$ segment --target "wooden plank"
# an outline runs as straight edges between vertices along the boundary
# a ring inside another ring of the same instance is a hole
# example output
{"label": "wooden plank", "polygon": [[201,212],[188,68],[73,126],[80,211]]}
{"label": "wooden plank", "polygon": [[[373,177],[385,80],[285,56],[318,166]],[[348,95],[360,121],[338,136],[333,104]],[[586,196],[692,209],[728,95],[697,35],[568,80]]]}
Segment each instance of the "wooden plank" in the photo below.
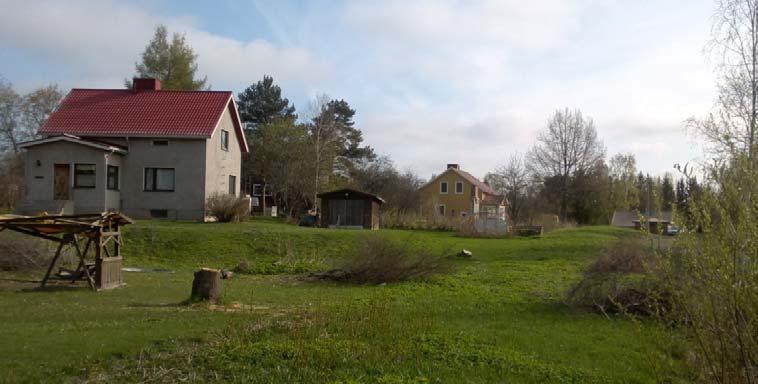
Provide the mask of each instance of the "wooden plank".
{"label": "wooden plank", "polygon": [[25,228],[20,228],[9,226],[5,227],[10,230],[25,234],[32,236],[37,237],[56,242],[65,243],[69,242],[57,237],[53,236],[39,233],[33,231]]}

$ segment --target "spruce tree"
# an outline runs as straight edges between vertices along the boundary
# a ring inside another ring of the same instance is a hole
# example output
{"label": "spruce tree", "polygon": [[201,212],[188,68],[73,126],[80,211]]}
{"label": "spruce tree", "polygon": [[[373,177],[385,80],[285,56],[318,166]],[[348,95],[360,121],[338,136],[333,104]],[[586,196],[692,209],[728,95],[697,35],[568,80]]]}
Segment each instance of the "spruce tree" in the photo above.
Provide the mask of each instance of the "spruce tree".
{"label": "spruce tree", "polygon": [[[160,80],[162,89],[179,90],[199,90],[206,89],[207,78],[195,78],[198,67],[196,62],[197,56],[186,40],[184,35],[174,33],[169,43],[168,31],[164,25],[158,25],[153,38],[149,43],[142,54],[142,61],[135,64],[136,73],[133,77],[146,78],[155,78]],[[126,80],[125,84],[127,88],[131,88],[131,80]]]}

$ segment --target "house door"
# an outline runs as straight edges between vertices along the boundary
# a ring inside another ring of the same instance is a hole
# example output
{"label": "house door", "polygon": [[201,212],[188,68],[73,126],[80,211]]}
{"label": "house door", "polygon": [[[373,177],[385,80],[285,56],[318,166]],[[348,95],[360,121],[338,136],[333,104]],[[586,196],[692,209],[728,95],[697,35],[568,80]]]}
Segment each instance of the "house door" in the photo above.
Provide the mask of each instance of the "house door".
{"label": "house door", "polygon": [[70,200],[70,164],[54,164],[54,200]]}

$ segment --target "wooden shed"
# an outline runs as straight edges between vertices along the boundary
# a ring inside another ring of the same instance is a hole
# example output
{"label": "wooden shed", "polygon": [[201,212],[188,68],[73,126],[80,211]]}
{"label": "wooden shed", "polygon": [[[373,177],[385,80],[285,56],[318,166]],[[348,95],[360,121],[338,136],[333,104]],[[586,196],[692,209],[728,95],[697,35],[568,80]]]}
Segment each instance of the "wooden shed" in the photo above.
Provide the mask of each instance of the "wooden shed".
{"label": "wooden shed", "polygon": [[319,226],[329,228],[379,229],[380,223],[380,206],[385,202],[382,198],[372,194],[349,189],[341,189],[323,193],[317,195],[321,202],[321,213]]}

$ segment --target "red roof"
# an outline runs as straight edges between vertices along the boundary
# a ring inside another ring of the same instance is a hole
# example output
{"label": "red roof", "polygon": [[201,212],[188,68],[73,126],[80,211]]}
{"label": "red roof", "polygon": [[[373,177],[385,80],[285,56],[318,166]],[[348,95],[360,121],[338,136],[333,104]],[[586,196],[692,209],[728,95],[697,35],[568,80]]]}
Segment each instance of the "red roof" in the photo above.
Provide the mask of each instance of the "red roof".
{"label": "red roof", "polygon": [[231,92],[227,91],[180,91],[168,90],[146,91],[95,89],[73,89],[64,99],[60,105],[40,130],[40,134],[47,135],[71,134],[88,137],[186,137],[207,138],[211,137],[224,111],[228,108],[231,113],[243,152],[247,152],[247,147]]}

